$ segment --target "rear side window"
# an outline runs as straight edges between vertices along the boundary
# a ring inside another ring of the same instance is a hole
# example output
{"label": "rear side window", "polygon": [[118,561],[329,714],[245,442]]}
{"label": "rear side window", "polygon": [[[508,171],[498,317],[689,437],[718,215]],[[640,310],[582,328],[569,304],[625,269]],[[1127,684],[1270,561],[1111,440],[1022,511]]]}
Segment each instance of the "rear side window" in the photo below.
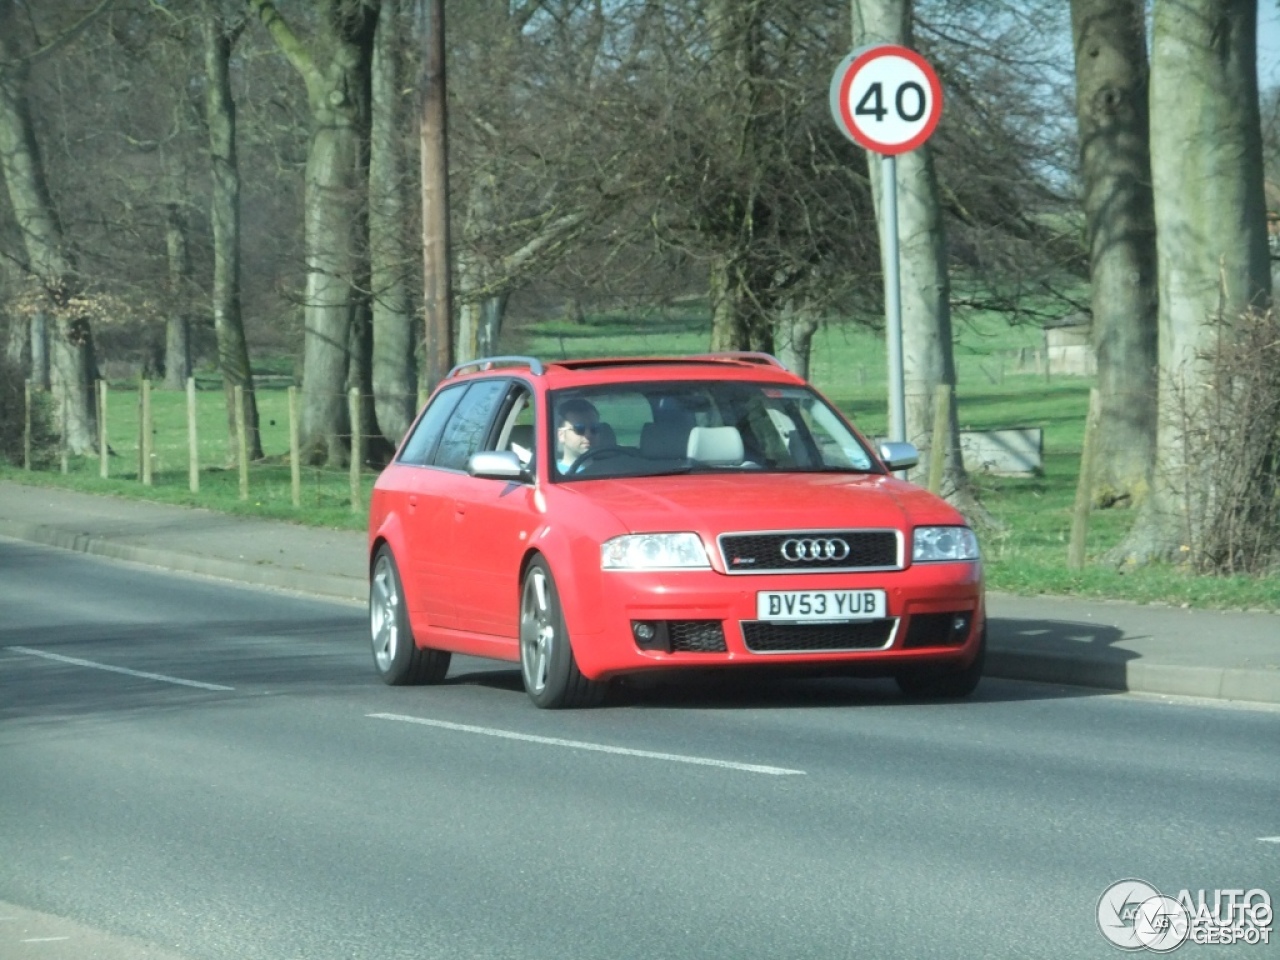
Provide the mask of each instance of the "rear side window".
{"label": "rear side window", "polygon": [[447,420],[457,406],[467,389],[467,385],[458,385],[441,390],[432,400],[403,449],[398,459],[400,463],[415,465],[425,465],[429,463]]}
{"label": "rear side window", "polygon": [[469,457],[482,448],[496,409],[507,391],[509,380],[481,380],[470,385],[465,395],[454,409],[444,428],[433,462],[437,466],[450,469],[465,470]]}

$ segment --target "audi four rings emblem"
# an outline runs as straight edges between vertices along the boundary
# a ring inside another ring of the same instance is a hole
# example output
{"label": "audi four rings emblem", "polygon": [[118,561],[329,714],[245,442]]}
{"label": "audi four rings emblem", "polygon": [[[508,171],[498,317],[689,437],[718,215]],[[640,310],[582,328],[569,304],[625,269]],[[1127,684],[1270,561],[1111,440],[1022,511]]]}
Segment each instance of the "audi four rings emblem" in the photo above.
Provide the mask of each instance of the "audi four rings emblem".
{"label": "audi four rings emblem", "polygon": [[850,547],[845,540],[837,538],[815,538],[811,539],[788,539],[781,544],[781,554],[786,561],[796,562],[807,559],[816,560],[844,560],[850,555]]}

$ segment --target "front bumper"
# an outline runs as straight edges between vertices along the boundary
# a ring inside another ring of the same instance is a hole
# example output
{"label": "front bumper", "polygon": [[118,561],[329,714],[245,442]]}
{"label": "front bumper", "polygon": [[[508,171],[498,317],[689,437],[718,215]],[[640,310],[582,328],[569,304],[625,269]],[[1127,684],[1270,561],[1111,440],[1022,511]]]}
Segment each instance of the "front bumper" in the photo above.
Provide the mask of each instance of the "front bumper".
{"label": "front bumper", "polygon": [[[607,572],[600,577],[597,597],[564,596],[566,619],[579,667],[586,677],[598,680],[631,673],[722,666],[849,668],[847,672],[891,674],[897,669],[926,664],[965,666],[976,656],[985,621],[982,571],[980,562],[917,564],[904,570],[888,572],[730,576],[713,571]],[[886,618],[872,622],[800,624],[758,620],[756,593],[768,590],[863,590],[884,589],[887,603]],[[654,637],[638,637],[638,624],[652,625]]]}

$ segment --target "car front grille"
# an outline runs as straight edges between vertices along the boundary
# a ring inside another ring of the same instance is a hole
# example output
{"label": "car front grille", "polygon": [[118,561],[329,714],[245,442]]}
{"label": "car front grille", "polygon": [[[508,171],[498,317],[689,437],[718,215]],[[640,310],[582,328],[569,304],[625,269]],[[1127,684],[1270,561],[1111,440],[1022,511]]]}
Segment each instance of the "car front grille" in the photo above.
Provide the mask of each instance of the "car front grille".
{"label": "car front grille", "polygon": [[886,648],[891,642],[896,621],[890,618],[863,622],[836,624],[777,624],[764,621],[743,621],[741,625],[746,646],[753,653],[768,653],[869,650]]}
{"label": "car front grille", "polygon": [[725,652],[727,648],[721,620],[694,620],[692,621],[669,621],[667,625],[671,652],[693,652],[698,653]]}
{"label": "car front grille", "polygon": [[754,574],[819,571],[895,570],[902,567],[900,535],[896,530],[874,529],[870,530],[838,530],[724,534],[719,537],[719,544],[726,571],[730,574]]}
{"label": "car front grille", "polygon": [[727,651],[723,623],[719,620],[633,620],[632,633],[638,649],[662,651],[669,653],[722,653]]}

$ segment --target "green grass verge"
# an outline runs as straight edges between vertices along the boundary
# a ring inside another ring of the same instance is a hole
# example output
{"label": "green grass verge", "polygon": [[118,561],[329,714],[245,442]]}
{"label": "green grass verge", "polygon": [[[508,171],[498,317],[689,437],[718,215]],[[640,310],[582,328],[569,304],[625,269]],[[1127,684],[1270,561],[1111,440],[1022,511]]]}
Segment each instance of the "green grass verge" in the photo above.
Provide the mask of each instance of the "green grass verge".
{"label": "green grass verge", "polygon": [[249,465],[248,498],[241,499],[239,471],[229,442],[225,400],[221,388],[198,378],[202,386],[197,395],[197,445],[200,468],[199,493],[190,492],[186,393],[151,388],[152,428],[152,485],[143,485],[139,463],[139,393],[136,385],[111,385],[108,401],[108,479],[101,479],[98,458],[69,457],[68,473],[63,475],[57,462],[29,472],[0,465],[0,476],[16,481],[209,509],[240,515],[267,517],[312,525],[362,529],[367,519],[364,508],[375,478],[371,473],[364,476],[360,511],[353,510],[349,472],[306,467],[301,470],[300,506],[294,507],[288,455],[288,395],[285,389],[258,389],[256,393],[265,461]]}
{"label": "green grass verge", "polygon": [[[984,537],[983,547],[989,587],[1014,593],[1071,595],[1212,608],[1280,610],[1280,577],[1197,577],[1174,565],[1155,565],[1124,573],[1099,561],[1126,533],[1133,515],[1124,509],[1093,512],[1088,539],[1089,564],[1081,572],[1066,569],[1067,548],[1090,381],[1076,377],[1051,377],[1018,368],[1016,357],[1042,347],[1038,327],[1011,327],[999,318],[978,316],[957,323],[958,414],[964,430],[1035,426],[1044,430],[1044,472],[1036,478],[975,477],[983,502],[1003,529]],[[111,480],[99,479],[97,459],[72,459],[67,476],[56,467],[29,473],[5,466],[0,475],[8,479],[338,528],[363,529],[365,514],[352,508],[348,472],[305,468],[303,473],[301,509],[292,505],[287,453],[288,445],[287,393],[282,389],[258,389],[263,445],[269,462],[251,465],[248,500],[240,499],[238,471],[231,469],[222,391],[202,390],[198,395],[198,433],[202,468],[199,495],[188,492],[185,395],[153,390],[154,443],[153,486],[138,482],[137,391],[120,386],[111,393]],[[589,356],[696,353],[706,351],[706,322],[682,310],[633,315],[606,315],[576,325],[560,321],[529,325],[517,331],[503,351],[529,353],[548,359]],[[886,420],[886,362],[882,336],[863,327],[844,324],[826,326],[815,339],[810,378],[868,434],[884,433]],[[361,499],[364,504],[375,477],[366,475]]]}

